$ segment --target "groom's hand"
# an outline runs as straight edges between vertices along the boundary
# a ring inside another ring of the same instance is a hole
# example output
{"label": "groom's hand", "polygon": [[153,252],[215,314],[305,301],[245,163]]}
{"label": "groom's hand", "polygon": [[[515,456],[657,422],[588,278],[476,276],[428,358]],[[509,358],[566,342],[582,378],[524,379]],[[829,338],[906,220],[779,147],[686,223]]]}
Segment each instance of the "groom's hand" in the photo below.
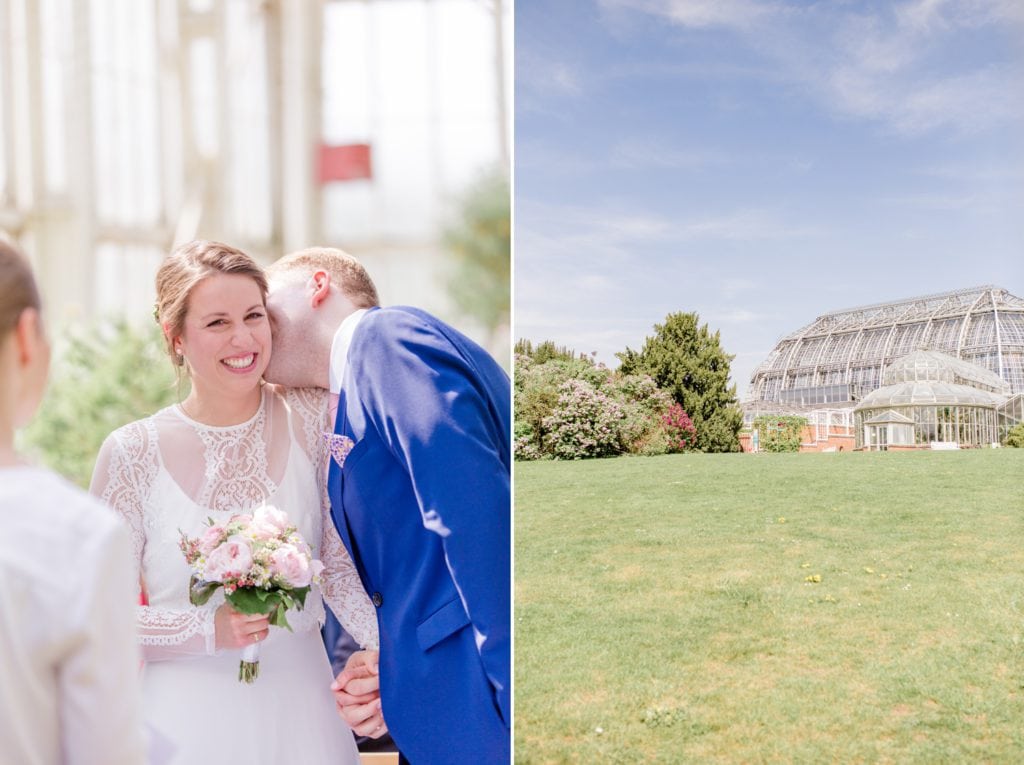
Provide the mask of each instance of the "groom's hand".
{"label": "groom's hand", "polygon": [[350,657],[345,668],[337,677],[331,687],[334,694],[338,713],[357,735],[378,738],[388,731],[383,718],[379,690],[379,652],[366,650],[353,653]]}

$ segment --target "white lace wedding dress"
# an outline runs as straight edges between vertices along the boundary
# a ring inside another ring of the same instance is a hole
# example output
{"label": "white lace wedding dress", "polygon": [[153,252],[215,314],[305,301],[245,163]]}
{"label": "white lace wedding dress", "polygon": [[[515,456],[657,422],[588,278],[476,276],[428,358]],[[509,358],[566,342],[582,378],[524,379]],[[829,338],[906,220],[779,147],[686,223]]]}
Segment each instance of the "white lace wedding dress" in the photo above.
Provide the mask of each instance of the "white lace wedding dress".
{"label": "white lace wedding dress", "polygon": [[149,604],[139,608],[138,627],[143,654],[144,718],[175,747],[173,763],[262,764],[290,763],[343,765],[359,762],[352,734],[336,712],[330,688],[332,675],[318,628],[324,614],[320,588],[314,587],[302,611],[288,611],[287,618],[294,632],[272,626],[269,637],[260,643],[259,676],[252,685],[238,682],[239,650],[215,650],[213,612],[224,601],[221,589],[204,608],[193,607],[188,600],[189,569],[178,546],[181,532],[198,537],[209,517],[219,520],[266,503],[285,511],[325,565],[322,594],[346,629],[363,647],[377,645],[376,616],[328,513],[325,487],[326,447],[321,434],[328,428],[327,393],[313,390],[282,390],[265,385],[260,409],[248,422],[232,427],[210,427],[189,419],[178,405],[114,431],[102,446],[91,489],[119,513],[128,524]]}

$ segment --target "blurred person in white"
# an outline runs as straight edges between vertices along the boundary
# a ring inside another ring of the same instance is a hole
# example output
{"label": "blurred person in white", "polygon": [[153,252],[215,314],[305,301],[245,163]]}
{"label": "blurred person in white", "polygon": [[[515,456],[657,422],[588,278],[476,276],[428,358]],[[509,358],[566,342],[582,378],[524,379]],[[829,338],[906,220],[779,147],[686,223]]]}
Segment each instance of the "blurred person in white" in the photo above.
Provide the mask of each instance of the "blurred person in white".
{"label": "blurred person in white", "polygon": [[[325,486],[328,452],[322,433],[329,428],[329,396],[325,391],[281,388],[261,380],[271,352],[271,332],[265,307],[266,279],[260,267],[242,251],[217,242],[195,241],[178,247],[161,265],[156,278],[157,314],[173,364],[190,378],[191,390],[182,402],[116,430],[103,442],[90,488],[128,523],[144,603],[138,610],[137,625],[144,660],[142,706],[144,719],[173,743],[175,763],[347,765],[359,762],[352,732],[337,714],[331,689],[332,671],[320,637],[324,597],[343,626],[365,647],[377,648],[376,614],[330,518]],[[266,615],[243,615],[226,603],[221,589],[201,608],[189,603],[190,569],[179,547],[180,533],[200,537],[209,518],[220,522],[265,504],[284,512],[325,565],[321,586],[314,585],[303,610],[288,612],[292,632],[269,626]],[[241,647],[260,643],[259,676],[251,685],[238,680]]]}
{"label": "blurred person in white", "polygon": [[39,407],[48,374],[50,350],[41,322],[39,294],[26,259],[0,237],[0,762],[30,765],[57,763],[134,765],[145,758],[139,703],[138,658],[133,620],[135,597],[128,535],[124,527],[102,504],[50,471],[28,465],[13,449],[14,429],[26,425]]}

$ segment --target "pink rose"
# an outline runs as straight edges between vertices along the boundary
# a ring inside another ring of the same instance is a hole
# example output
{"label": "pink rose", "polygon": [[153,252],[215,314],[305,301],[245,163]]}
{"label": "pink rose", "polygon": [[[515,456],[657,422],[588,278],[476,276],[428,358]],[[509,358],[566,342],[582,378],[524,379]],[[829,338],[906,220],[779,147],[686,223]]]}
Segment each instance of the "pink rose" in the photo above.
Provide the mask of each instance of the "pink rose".
{"label": "pink rose", "polygon": [[285,544],[273,551],[270,557],[269,566],[272,575],[294,588],[306,587],[311,583],[314,573],[310,559],[294,546],[290,544]]}
{"label": "pink rose", "polygon": [[199,539],[199,549],[203,556],[208,556],[218,546],[225,532],[225,528],[217,523],[207,529]]}
{"label": "pink rose", "polygon": [[258,539],[265,540],[276,538],[282,535],[290,525],[288,516],[284,513],[271,506],[261,506],[254,511],[252,523],[250,527],[253,536]]}
{"label": "pink rose", "polygon": [[239,578],[250,570],[253,562],[253,554],[249,541],[238,535],[234,535],[217,547],[208,555],[204,575],[207,581],[223,582],[229,579]]}

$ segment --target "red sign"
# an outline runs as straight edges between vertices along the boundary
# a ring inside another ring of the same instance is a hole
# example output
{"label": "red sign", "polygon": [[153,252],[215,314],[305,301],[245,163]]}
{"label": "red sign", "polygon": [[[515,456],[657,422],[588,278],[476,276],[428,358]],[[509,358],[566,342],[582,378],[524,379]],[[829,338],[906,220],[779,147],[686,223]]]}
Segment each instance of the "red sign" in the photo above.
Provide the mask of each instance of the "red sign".
{"label": "red sign", "polygon": [[318,165],[318,177],[321,184],[333,181],[346,181],[372,178],[371,148],[370,144],[328,145],[321,144],[319,148]]}

